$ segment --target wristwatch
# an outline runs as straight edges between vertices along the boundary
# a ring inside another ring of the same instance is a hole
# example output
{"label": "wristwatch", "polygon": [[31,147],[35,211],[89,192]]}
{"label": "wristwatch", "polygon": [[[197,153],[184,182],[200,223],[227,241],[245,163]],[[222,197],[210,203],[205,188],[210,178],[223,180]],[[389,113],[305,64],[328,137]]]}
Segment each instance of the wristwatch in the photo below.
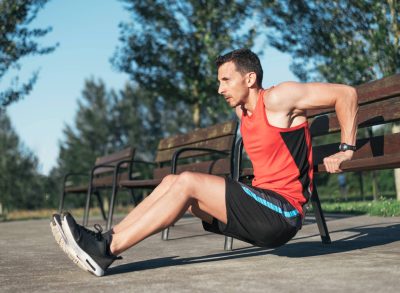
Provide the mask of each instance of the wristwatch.
{"label": "wristwatch", "polygon": [[349,150],[355,151],[356,150],[356,146],[352,145],[349,145],[345,143],[341,143],[339,146],[339,151],[344,151],[342,152]]}

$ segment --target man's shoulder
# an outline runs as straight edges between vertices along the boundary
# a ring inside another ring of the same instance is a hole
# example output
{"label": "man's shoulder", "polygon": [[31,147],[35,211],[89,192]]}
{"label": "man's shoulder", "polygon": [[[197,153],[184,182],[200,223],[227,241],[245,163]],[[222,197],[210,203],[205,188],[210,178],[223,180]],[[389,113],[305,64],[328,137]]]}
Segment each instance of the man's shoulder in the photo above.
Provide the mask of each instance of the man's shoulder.
{"label": "man's shoulder", "polygon": [[272,109],[280,109],[290,107],[294,102],[296,98],[295,92],[300,83],[292,81],[286,81],[271,87],[265,91],[263,96],[264,104],[267,108]]}

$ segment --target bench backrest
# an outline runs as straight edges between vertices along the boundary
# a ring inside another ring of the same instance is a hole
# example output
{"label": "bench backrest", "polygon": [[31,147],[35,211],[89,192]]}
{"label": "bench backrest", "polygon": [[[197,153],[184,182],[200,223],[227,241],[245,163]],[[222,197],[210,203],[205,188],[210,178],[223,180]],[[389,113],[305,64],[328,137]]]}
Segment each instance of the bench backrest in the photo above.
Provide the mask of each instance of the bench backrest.
{"label": "bench backrest", "polygon": [[214,125],[207,128],[198,129],[182,135],[177,135],[160,140],[157,151],[155,162],[158,163],[158,167],[154,169],[154,178],[161,178],[171,173],[171,160],[175,152],[185,147],[206,148],[225,152],[226,156],[217,155],[217,158],[209,152],[203,151],[191,151],[183,152],[178,158],[185,159],[184,163],[178,163],[177,174],[186,171],[192,171],[212,174],[217,175],[227,175],[231,174],[232,168],[232,161],[231,154],[233,153],[238,124],[236,121],[230,121],[228,122]]}
{"label": "bench backrest", "polygon": [[[358,127],[358,133],[363,128],[380,125],[400,120],[400,74],[398,74],[361,85],[356,87],[359,100]],[[348,171],[367,170],[382,169],[400,167],[400,133],[380,135],[374,137],[373,132],[369,127],[367,137],[357,139],[357,150],[354,154],[352,161],[344,162],[341,166],[342,169]],[[325,135],[339,132],[340,128],[336,114],[333,109],[326,109],[324,110],[317,110],[308,112],[311,133],[313,138],[319,137]],[[337,152],[339,141],[336,143],[314,146],[313,149],[314,165],[319,165],[315,170],[321,172],[325,171],[323,164],[323,158]]]}
{"label": "bench backrest", "polygon": [[[127,148],[108,155],[102,156],[97,158],[95,162],[95,166],[104,165],[114,166],[120,162],[125,160],[132,161],[134,156],[135,150],[135,148],[131,147]],[[98,168],[94,171],[94,175],[98,176],[107,173],[113,172],[113,168],[101,167],[99,168]],[[128,168],[131,167],[129,163],[127,163],[123,165],[124,168]]]}

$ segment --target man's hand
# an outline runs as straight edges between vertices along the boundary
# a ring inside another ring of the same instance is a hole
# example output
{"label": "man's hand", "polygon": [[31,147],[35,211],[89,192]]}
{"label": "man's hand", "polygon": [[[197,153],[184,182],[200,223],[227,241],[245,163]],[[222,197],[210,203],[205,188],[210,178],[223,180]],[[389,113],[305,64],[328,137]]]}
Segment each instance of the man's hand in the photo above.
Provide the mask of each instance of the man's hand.
{"label": "man's hand", "polygon": [[339,173],[343,171],[340,168],[340,164],[345,161],[351,160],[351,159],[353,155],[354,151],[349,150],[344,152],[339,152],[335,154],[328,157],[324,158],[323,162],[328,173]]}

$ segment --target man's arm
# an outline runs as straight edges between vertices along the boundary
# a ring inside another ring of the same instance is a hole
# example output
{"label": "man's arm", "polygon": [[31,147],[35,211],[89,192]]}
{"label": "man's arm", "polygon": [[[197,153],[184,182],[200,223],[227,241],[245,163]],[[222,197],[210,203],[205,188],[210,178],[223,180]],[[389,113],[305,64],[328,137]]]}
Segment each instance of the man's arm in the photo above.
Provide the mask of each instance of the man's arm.
{"label": "man's arm", "polygon": [[[356,90],[350,86],[340,84],[318,83],[308,83],[286,82],[281,84],[274,90],[273,99],[280,100],[281,106],[292,112],[299,111],[306,113],[306,110],[326,108],[334,107],[337,115],[341,130],[341,143],[345,143],[354,146],[356,141],[357,127],[358,99]],[[333,173],[341,172],[339,167],[342,162],[351,159],[354,152],[350,150],[343,152],[339,152],[331,156],[324,159],[324,164],[328,172]],[[281,100],[285,101],[283,105]]]}

